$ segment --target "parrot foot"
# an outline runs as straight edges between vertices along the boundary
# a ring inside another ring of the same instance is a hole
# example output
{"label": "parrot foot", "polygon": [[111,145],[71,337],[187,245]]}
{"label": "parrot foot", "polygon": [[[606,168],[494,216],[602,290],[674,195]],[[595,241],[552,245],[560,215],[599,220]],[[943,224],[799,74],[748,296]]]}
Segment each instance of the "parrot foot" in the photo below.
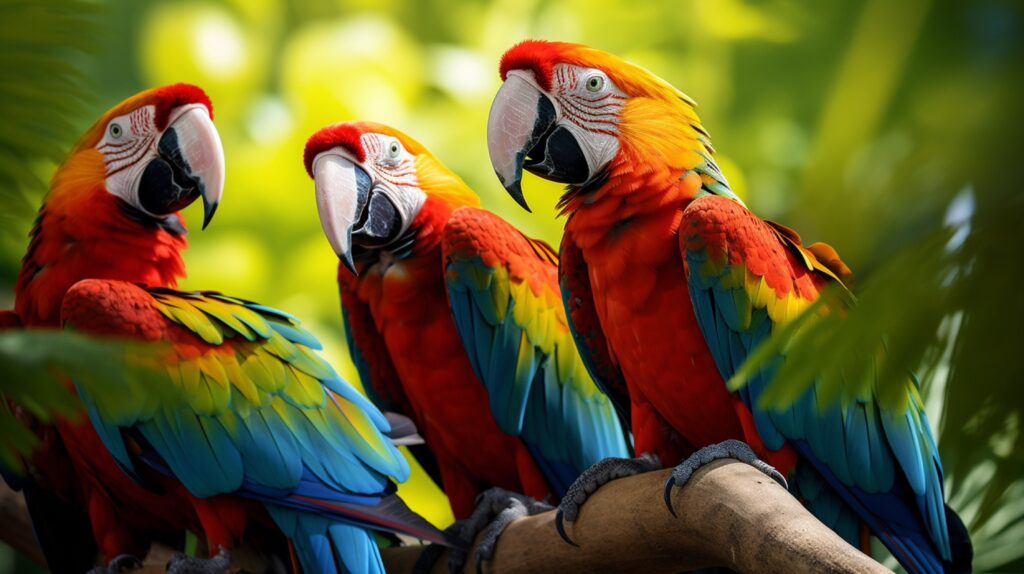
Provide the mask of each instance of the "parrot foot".
{"label": "parrot foot", "polygon": [[703,447],[695,452],[675,468],[666,481],[664,489],[664,500],[670,512],[676,516],[671,503],[671,497],[672,487],[683,487],[698,469],[715,460],[731,458],[750,465],[770,477],[788,490],[788,482],[774,467],[759,459],[749,445],[736,439],[730,439],[723,442]]}
{"label": "parrot foot", "polygon": [[652,454],[644,454],[639,457],[630,459],[611,457],[599,461],[584,471],[569,488],[559,505],[555,520],[556,528],[561,538],[570,545],[577,545],[567,534],[564,525],[564,521],[574,522],[578,516],[579,511],[583,504],[592,493],[605,484],[614,480],[655,470],[661,469],[662,465],[656,456]]}
{"label": "parrot foot", "polygon": [[[458,547],[450,550],[448,565],[449,573],[462,572],[470,549],[479,532],[485,532],[477,547],[476,560],[476,571],[482,574],[483,560],[489,560],[493,557],[497,540],[505,528],[515,519],[551,510],[551,506],[543,502],[499,488],[492,488],[478,495],[476,501],[477,505],[471,516],[467,519],[458,521],[444,531],[446,535],[459,541]],[[432,550],[429,546],[421,555],[413,570],[414,574],[428,572],[439,557],[442,549]]]}
{"label": "parrot foot", "polygon": [[499,488],[491,488],[477,497],[477,508],[463,526],[463,535],[471,540],[482,530],[486,528],[484,535],[477,546],[476,561],[476,570],[478,574],[483,572],[482,561],[492,559],[499,536],[509,524],[518,518],[530,516],[551,510],[552,506],[544,502]]}
{"label": "parrot foot", "polygon": [[166,570],[167,574],[225,574],[230,566],[230,558],[228,553],[222,546],[217,555],[208,559],[204,559],[195,557],[191,557],[181,553],[174,554],[167,563]]}
{"label": "parrot foot", "polygon": [[90,570],[88,574],[119,574],[142,568],[144,563],[136,556],[129,554],[121,554],[111,560],[107,566],[98,566]]}

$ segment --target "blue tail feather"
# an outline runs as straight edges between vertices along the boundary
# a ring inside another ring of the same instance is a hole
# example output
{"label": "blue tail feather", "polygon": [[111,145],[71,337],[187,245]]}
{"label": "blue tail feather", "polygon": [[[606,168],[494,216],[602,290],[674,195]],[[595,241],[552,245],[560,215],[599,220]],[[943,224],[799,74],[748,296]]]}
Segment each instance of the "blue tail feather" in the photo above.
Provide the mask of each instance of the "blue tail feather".
{"label": "blue tail feather", "polygon": [[853,509],[904,567],[912,574],[943,574],[950,564],[943,562],[918,513],[907,501],[914,500],[908,484],[897,482],[889,492],[868,493],[858,488],[844,485],[828,467],[807,454],[811,447],[803,441],[792,441],[795,446],[814,467],[828,485]]}
{"label": "blue tail feather", "polygon": [[385,570],[372,532],[364,528],[336,522],[315,514],[294,510],[267,503],[267,510],[275,522],[292,542],[304,574],[332,574],[337,573],[360,574],[383,574]]}

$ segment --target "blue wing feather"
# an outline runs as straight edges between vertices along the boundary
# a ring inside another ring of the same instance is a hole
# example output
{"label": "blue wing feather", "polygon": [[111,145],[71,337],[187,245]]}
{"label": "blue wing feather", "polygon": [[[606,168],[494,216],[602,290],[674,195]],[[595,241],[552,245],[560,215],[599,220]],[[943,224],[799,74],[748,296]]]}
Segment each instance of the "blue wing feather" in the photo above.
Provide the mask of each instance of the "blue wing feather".
{"label": "blue wing feather", "polygon": [[[503,432],[521,437],[556,495],[560,497],[580,472],[602,458],[629,456],[625,437],[612,404],[594,383],[583,366],[567,328],[551,324],[564,310],[543,299],[512,271],[512,257],[522,257],[524,265],[547,270],[554,284],[554,256],[542,259],[526,238],[508,224],[483,210],[464,208],[455,211],[445,230],[443,249],[445,256],[445,276],[453,319],[475,373],[487,389],[492,413]],[[494,244],[519,248],[514,256],[505,251],[497,267],[484,263],[483,253]],[[552,284],[550,295],[557,297],[559,290]],[[508,242],[494,239],[507,236]]]}
{"label": "blue wing feather", "polygon": [[[899,412],[882,408],[874,398],[822,405],[814,384],[785,410],[767,410],[758,402],[783,356],[778,356],[773,363],[751,376],[736,393],[751,410],[760,436],[770,450],[779,448],[787,439],[802,455],[791,484],[820,519],[857,546],[856,530],[849,525],[850,512],[837,507],[839,501],[867,523],[908,569],[917,572],[942,572],[943,561],[950,561],[950,546],[942,488],[942,475],[938,452],[914,389],[908,388],[908,406]],[[698,321],[722,377],[729,381],[752,350],[769,337],[776,323],[765,307],[756,305],[741,279],[737,284],[737,264],[741,278],[749,271],[743,266],[743,246],[723,242],[722,250],[737,249],[737,253],[710,253],[700,233],[705,226],[722,224],[710,219],[685,226],[688,236],[681,237],[691,299]],[[705,197],[694,202],[684,215],[695,220],[709,214],[708,202],[728,202],[722,198]],[[741,224],[752,225],[788,249],[796,248],[763,224],[751,224],[745,219]],[[787,264],[797,265],[806,255],[790,256]],[[726,236],[730,239],[751,232],[749,227]],[[734,204],[722,208],[737,212]],[[693,206],[699,202],[706,204],[696,210]],[[832,489],[826,497],[822,488]]]}
{"label": "blue wing feather", "polygon": [[[199,372],[183,376],[170,371],[170,377],[124,382],[127,401],[94,395],[88,385],[77,385],[87,411],[108,450],[128,472],[141,461],[178,479],[196,497],[233,494],[262,501],[272,513],[290,517],[278,523],[291,536],[308,572],[336,572],[313,567],[325,565],[323,548],[339,550],[335,556],[351,572],[379,571],[379,557],[369,528],[408,532],[442,542],[441,534],[403,507],[381,502],[391,496],[389,475],[403,481],[408,475],[408,465],[384,434],[389,428],[386,418],[315,353],[320,343],[288,314],[218,294],[192,293],[180,295],[167,289],[149,291],[117,282],[107,282],[111,291],[134,289],[131,295],[150,300],[155,308],[173,299],[174,311],[162,314],[170,321],[181,313],[191,313],[177,325],[186,329],[220,329],[227,355],[204,354]],[[249,357],[282,364],[284,368],[252,370],[239,367]],[[124,433],[135,433],[143,452],[133,457],[125,449]],[[298,397],[322,395],[322,400],[290,400],[285,391],[292,384]],[[204,372],[210,360],[227,361],[226,367]],[[233,331],[226,313],[233,313],[240,331]],[[124,324],[124,317],[111,317],[112,324]],[[221,399],[223,385],[228,385],[227,401]],[[182,355],[182,364],[196,359]],[[207,332],[204,340],[218,340]],[[92,297],[105,291],[92,289]]]}

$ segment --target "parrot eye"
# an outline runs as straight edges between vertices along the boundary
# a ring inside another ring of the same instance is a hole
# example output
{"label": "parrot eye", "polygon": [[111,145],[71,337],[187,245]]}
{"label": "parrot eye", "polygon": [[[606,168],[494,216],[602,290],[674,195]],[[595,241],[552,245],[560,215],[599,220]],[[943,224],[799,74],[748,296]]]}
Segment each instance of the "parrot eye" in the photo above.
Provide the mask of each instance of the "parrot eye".
{"label": "parrot eye", "polygon": [[398,158],[400,154],[401,148],[400,144],[396,141],[392,140],[388,145],[387,150],[387,154],[388,158],[393,160]]}
{"label": "parrot eye", "polygon": [[594,93],[598,92],[604,88],[605,82],[604,78],[599,75],[594,75],[589,78],[586,82],[586,89],[590,92]]}
{"label": "parrot eye", "polygon": [[119,123],[114,122],[110,124],[109,129],[110,136],[115,139],[117,139],[121,137],[123,133],[123,129]]}

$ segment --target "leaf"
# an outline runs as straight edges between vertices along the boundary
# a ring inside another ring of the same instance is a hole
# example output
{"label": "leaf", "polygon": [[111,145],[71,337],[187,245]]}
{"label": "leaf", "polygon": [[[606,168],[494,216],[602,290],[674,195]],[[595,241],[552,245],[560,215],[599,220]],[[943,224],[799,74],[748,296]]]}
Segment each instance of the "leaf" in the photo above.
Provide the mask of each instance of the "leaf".
{"label": "leaf", "polygon": [[[98,30],[99,4],[86,0],[48,0],[44,2],[21,2],[5,0],[0,3],[0,140],[0,205],[4,206],[5,216],[21,222],[30,218],[45,190],[49,166],[60,161],[77,137],[92,98],[91,84],[80,70],[80,59],[93,48]],[[21,225],[0,224],[0,234],[13,235],[24,229]],[[45,171],[37,171],[41,163],[47,166]]]}
{"label": "leaf", "polygon": [[[69,384],[73,380],[99,393],[123,394],[126,388],[150,375],[160,345],[143,345],[132,342],[94,339],[74,332],[49,330],[0,331],[0,395],[4,399],[0,414],[0,461],[10,468],[20,468],[19,456],[29,452],[36,442],[35,435],[24,426],[27,414],[45,423],[55,416],[72,416],[81,409],[81,404]],[[10,404],[20,405],[13,410],[5,407]]]}

